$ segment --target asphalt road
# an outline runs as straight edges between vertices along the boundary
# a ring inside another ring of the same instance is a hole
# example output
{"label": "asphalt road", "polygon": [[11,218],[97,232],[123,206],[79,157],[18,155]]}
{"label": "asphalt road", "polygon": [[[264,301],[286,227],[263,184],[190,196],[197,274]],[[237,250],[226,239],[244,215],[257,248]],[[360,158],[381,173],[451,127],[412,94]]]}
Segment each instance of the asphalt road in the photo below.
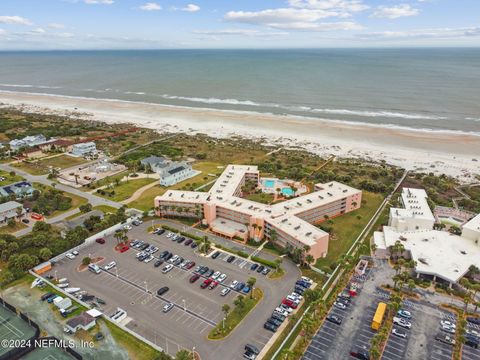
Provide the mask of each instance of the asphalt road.
{"label": "asphalt road", "polygon": [[[205,360],[241,359],[244,345],[249,342],[261,349],[268,341],[273,334],[263,329],[263,324],[284,296],[292,290],[294,283],[300,274],[296,266],[288,260],[284,260],[283,265],[287,273],[281,280],[268,280],[265,276],[249,270],[249,264],[245,264],[242,258],[230,264],[225,261],[226,256],[221,255],[215,260],[195,253],[190,247],[172,241],[163,236],[147,234],[146,230],[150,223],[145,223],[138,227],[134,227],[128,234],[131,239],[142,239],[160,248],[156,255],[166,249],[183,257],[224,273],[228,276],[225,282],[226,286],[233,280],[245,281],[252,276],[256,276],[257,284],[264,292],[264,298],[228,338],[218,341],[208,341],[207,336],[213,325],[221,321],[223,317],[221,306],[226,303],[232,304],[237,294],[231,292],[225,297],[220,297],[221,285],[214,290],[200,289],[200,280],[193,284],[188,281],[194,269],[188,271],[176,268],[167,274],[161,272],[162,267],[157,268],[153,266],[154,261],[147,263],[138,262],[135,257],[135,250],[131,249],[124,253],[118,253],[113,248],[117,241],[110,236],[105,245],[94,244],[81,250],[80,255],[74,260],[65,259],[56,264],[51,274],[57,273],[57,277],[67,277],[71,286],[82,288],[106,301],[106,305],[102,309],[108,316],[119,307],[126,310],[131,320],[127,326],[173,354],[180,348],[196,349]],[[77,268],[81,258],[88,255],[106,257],[101,266],[113,260],[117,262],[117,269],[113,269],[108,273],[94,274],[88,271],[78,272]],[[172,302],[177,306],[166,314],[161,311],[166,301]],[[171,289],[160,297],[155,296],[157,289],[163,286],[167,286]]]}

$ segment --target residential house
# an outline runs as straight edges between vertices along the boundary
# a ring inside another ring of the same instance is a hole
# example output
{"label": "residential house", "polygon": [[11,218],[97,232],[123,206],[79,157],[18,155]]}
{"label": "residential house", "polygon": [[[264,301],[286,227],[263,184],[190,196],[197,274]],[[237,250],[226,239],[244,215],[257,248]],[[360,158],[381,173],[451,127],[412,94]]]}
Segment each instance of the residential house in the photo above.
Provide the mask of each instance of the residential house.
{"label": "residential house", "polygon": [[96,321],[95,317],[92,316],[86,312],[84,312],[79,315],[67,321],[66,325],[66,329],[67,329],[73,333],[74,333],[79,330],[83,330],[87,331],[88,330],[96,325]]}
{"label": "residential house", "polygon": [[93,142],[84,142],[86,143],[82,143],[74,144],[72,148],[71,155],[78,157],[84,157],[90,155],[94,155],[97,153],[96,144]]}
{"label": "residential house", "polygon": [[21,214],[25,214],[25,210],[23,207],[23,205],[15,201],[8,201],[8,202],[1,204],[0,205],[0,223],[4,223],[8,222],[9,219],[15,218],[19,216],[18,209],[21,209]]}

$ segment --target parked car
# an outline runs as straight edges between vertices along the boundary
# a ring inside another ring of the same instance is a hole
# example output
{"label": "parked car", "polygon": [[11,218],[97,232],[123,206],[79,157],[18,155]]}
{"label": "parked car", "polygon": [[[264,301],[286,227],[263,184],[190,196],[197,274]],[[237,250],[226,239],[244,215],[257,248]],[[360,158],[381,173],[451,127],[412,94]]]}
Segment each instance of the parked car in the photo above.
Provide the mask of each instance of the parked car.
{"label": "parked car", "polygon": [[178,255],[174,255],[171,259],[167,260],[170,262],[168,263],[174,263],[179,257]]}
{"label": "parked car", "polygon": [[213,278],[211,279],[217,280],[218,278],[221,274],[219,271],[216,271],[211,277]]}
{"label": "parked car", "polygon": [[200,275],[199,274],[195,274],[191,276],[189,280],[190,283],[193,283],[197,281],[200,277]]}
{"label": "parked car", "polygon": [[203,275],[210,270],[209,269],[209,268],[205,266],[203,267],[201,267],[199,271],[200,274]]}
{"label": "parked car", "polygon": [[220,251],[217,251],[213,253],[211,257],[212,259],[216,259],[221,253]]}
{"label": "parked car", "polygon": [[263,275],[268,275],[268,273],[272,270],[269,268],[265,267],[265,268],[262,272]]}
{"label": "parked car", "polygon": [[401,309],[397,312],[397,315],[406,319],[410,319],[412,318],[412,314],[408,311]]}
{"label": "parked car", "polygon": [[478,317],[467,317],[467,322],[478,325],[480,325],[480,318]]}
{"label": "parked car", "polygon": [[453,327],[445,325],[441,325],[440,327],[442,331],[444,331],[451,334],[455,334],[456,333],[456,329]]}
{"label": "parked car", "polygon": [[244,288],[246,284],[242,282],[239,282],[234,289],[234,290],[239,291],[240,291]]}
{"label": "parked car", "polygon": [[407,334],[406,332],[399,329],[395,327],[393,327],[392,332],[392,334],[398,337],[405,338],[407,338]]}
{"label": "parked car", "polygon": [[168,261],[174,256],[173,253],[169,252],[165,257],[164,260],[167,261]]}
{"label": "parked car", "polygon": [[171,310],[174,306],[174,304],[172,303],[168,303],[164,305],[162,310],[165,314],[166,313]]}
{"label": "parked car", "polygon": [[104,266],[105,271],[106,270],[109,270],[116,266],[116,262],[114,261],[111,262]]}
{"label": "parked car", "polygon": [[272,317],[282,322],[286,319],[286,316],[283,315],[275,311],[273,312],[272,313]]}
{"label": "parked car", "polygon": [[166,265],[162,270],[162,273],[167,273],[172,270],[173,266],[172,264],[170,264]]}
{"label": "parked car", "polygon": [[130,247],[127,245],[122,245],[124,246],[120,247],[119,251],[121,252],[119,253],[123,253],[129,250]]}
{"label": "parked car", "polygon": [[164,263],[164,260],[160,259],[158,260],[154,263],[154,267],[158,267]]}
{"label": "parked car", "polygon": [[329,321],[338,325],[340,325],[342,322],[342,318],[338,316],[333,314],[330,314],[325,318]]}
{"label": "parked car", "polygon": [[235,289],[238,284],[238,281],[237,280],[233,280],[230,285],[229,287],[232,289]]}
{"label": "parked car", "polygon": [[184,244],[186,246],[190,245],[193,241],[192,239],[187,239]]}
{"label": "parked car", "polygon": [[272,324],[273,323],[266,322],[264,325],[264,327],[265,329],[270,331],[275,332],[277,331],[278,327]]}
{"label": "parked car", "polygon": [[282,324],[282,322],[272,317],[270,318],[266,321],[278,327]]}
{"label": "parked car", "polygon": [[222,296],[226,296],[231,290],[230,288],[225,288],[221,291],[220,295]]}
{"label": "parked car", "polygon": [[333,305],[338,308],[344,310],[348,307],[344,304],[340,302],[335,301]]}
{"label": "parked car", "polygon": [[167,291],[168,293],[169,287],[163,287],[158,290],[157,291],[157,295],[161,296],[162,295],[166,293]]}
{"label": "parked car", "polygon": [[220,275],[217,280],[221,283],[222,282],[227,278],[227,275],[223,273],[223,274]]}
{"label": "parked car", "polygon": [[44,301],[49,300],[47,299],[55,295],[54,293],[50,292],[43,294],[40,299],[42,300],[40,301]]}
{"label": "parked car", "polygon": [[146,263],[148,263],[154,260],[154,256],[150,255],[143,261]]}
{"label": "parked car", "polygon": [[359,345],[352,347],[352,349],[350,351],[350,355],[358,359],[365,360],[370,360],[370,356],[367,347],[363,345]]}
{"label": "parked car", "polygon": [[249,344],[245,345],[245,352],[243,355],[243,357],[249,360],[255,360],[257,356],[260,352],[258,348],[253,345]]}
{"label": "parked car", "polygon": [[393,323],[404,328],[410,329],[411,327],[411,323],[405,319],[404,318],[396,317],[396,315],[393,319]]}
{"label": "parked car", "polygon": [[212,281],[209,286],[208,288],[211,290],[212,290],[216,287],[217,287],[219,283],[217,282],[219,281]]}
{"label": "parked car", "polygon": [[455,345],[455,339],[449,335],[444,334],[440,333],[438,333],[435,337],[436,340],[449,345]]}
{"label": "parked car", "polygon": [[257,273],[261,273],[264,269],[265,267],[262,265],[260,265],[256,270]]}
{"label": "parked car", "polygon": [[179,244],[185,241],[185,237],[182,236],[177,239],[177,243],[179,243]]}
{"label": "parked car", "polygon": [[232,255],[233,256],[229,256],[227,260],[228,263],[232,263],[236,258],[236,257]]}
{"label": "parked car", "polygon": [[190,246],[192,249],[197,247],[197,243],[194,241],[193,241]]}
{"label": "parked car", "polygon": [[250,286],[246,285],[245,285],[241,291],[242,291],[242,293],[248,294],[251,290]]}
{"label": "parked car", "polygon": [[251,271],[255,271],[258,267],[259,265],[255,263],[253,263],[250,268]]}
{"label": "parked car", "polygon": [[204,276],[209,277],[210,277],[214,274],[214,270],[212,269],[210,269],[206,272],[205,272]]}
{"label": "parked car", "polygon": [[195,266],[195,262],[194,261],[190,261],[185,265],[185,269],[190,269]]}
{"label": "parked car", "polygon": [[68,259],[72,260],[75,259],[75,255],[71,254],[73,253],[68,253],[65,255]]}
{"label": "parked car", "polygon": [[283,316],[288,317],[289,314],[290,313],[281,307],[277,307],[274,311],[279,314]]}
{"label": "parked car", "polygon": [[441,320],[440,322],[441,326],[451,327],[452,328],[456,328],[456,324],[450,321],[446,320]]}
{"label": "parked car", "polygon": [[210,278],[207,279],[206,278],[200,286],[203,289],[207,288],[213,280]]}
{"label": "parked car", "polygon": [[159,256],[162,260],[163,259],[169,254],[169,252],[165,250],[165,252],[164,250],[161,254],[160,252]]}

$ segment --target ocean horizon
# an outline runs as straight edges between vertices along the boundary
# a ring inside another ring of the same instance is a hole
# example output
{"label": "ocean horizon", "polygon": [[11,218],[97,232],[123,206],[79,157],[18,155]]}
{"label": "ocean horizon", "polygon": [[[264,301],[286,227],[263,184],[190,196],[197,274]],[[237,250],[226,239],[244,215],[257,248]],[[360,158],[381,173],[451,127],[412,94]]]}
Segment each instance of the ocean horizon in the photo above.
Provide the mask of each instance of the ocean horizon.
{"label": "ocean horizon", "polygon": [[235,50],[158,50],[32,51],[0,52],[0,90],[160,104],[162,105],[287,115],[378,126],[480,134],[480,49],[468,48],[428,48],[390,49],[317,49]]}

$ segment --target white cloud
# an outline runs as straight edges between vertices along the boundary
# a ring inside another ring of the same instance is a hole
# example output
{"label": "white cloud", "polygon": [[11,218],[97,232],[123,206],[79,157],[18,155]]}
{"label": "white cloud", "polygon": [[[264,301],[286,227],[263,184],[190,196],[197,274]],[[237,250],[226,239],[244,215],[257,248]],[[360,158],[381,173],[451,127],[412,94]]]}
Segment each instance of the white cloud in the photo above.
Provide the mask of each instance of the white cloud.
{"label": "white cloud", "polygon": [[56,23],[50,23],[46,26],[53,29],[64,29],[65,27],[65,25],[64,24]]}
{"label": "white cloud", "polygon": [[298,8],[312,9],[321,10],[342,10],[348,12],[359,12],[365,10],[369,8],[369,6],[363,3],[363,0],[289,0],[288,2],[290,6]]}
{"label": "white cloud", "polygon": [[395,6],[390,7],[384,6],[380,6],[376,9],[372,15],[372,17],[381,18],[385,18],[394,19],[398,18],[403,17],[417,16],[419,13],[419,9],[415,8],[408,4],[400,4]]}
{"label": "white cloud", "polygon": [[154,2],[150,2],[138,7],[142,10],[147,11],[158,11],[162,9],[162,7],[158,4]]}
{"label": "white cloud", "polygon": [[25,18],[18,16],[0,16],[0,23],[9,24],[23,25],[27,25],[29,26],[33,25],[31,21]]}
{"label": "white cloud", "polygon": [[110,5],[114,3],[114,0],[84,0],[84,3],[87,4],[101,4]]}
{"label": "white cloud", "polygon": [[246,29],[220,29],[216,30],[196,30],[192,33],[203,35],[218,36],[279,36],[288,35],[288,32],[264,32],[256,30]]}
{"label": "white cloud", "polygon": [[200,10],[200,7],[198,5],[194,4],[189,4],[180,10],[183,10],[181,11],[192,12],[196,12]]}
{"label": "white cloud", "polygon": [[46,32],[43,28],[39,27],[33,30],[32,31],[32,32],[40,34],[42,34]]}
{"label": "white cloud", "polygon": [[375,40],[385,40],[420,39],[454,39],[476,37],[480,37],[480,27],[466,27],[462,28],[443,28],[421,29],[417,29],[406,31],[392,31],[376,32],[360,34],[356,37],[368,40],[370,39]]}
{"label": "white cloud", "polygon": [[268,9],[256,12],[234,11],[228,12],[225,16],[225,20],[256,25],[263,25],[272,28],[290,30],[319,31],[344,30],[350,30],[361,29],[361,26],[353,22],[333,22],[323,23],[318,21],[326,18],[343,16],[342,14],[334,11],[301,9],[297,8],[280,8],[276,9]]}
{"label": "white cloud", "polygon": [[6,30],[0,28],[0,35],[3,35],[7,33]]}

